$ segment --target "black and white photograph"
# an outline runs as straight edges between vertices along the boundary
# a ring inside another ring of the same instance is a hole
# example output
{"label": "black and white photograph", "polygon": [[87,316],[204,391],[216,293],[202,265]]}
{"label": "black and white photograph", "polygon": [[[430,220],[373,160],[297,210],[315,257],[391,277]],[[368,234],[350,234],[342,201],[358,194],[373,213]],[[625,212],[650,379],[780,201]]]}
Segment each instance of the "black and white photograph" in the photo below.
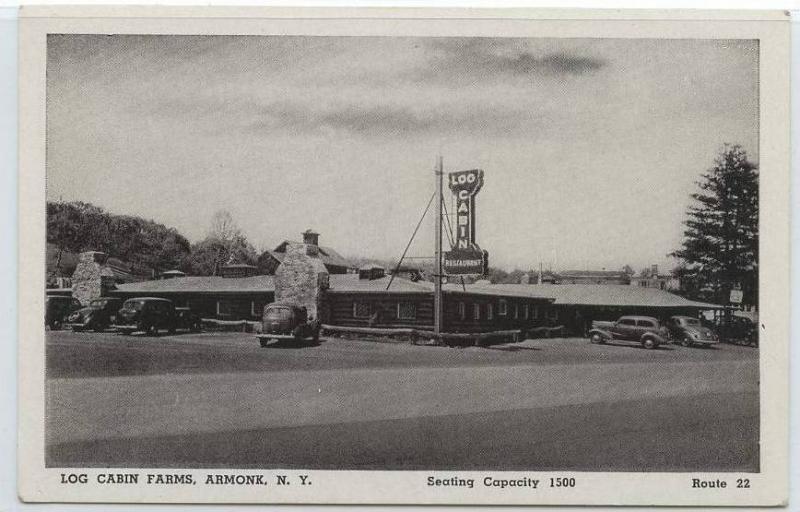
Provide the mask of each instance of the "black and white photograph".
{"label": "black and white photograph", "polygon": [[[769,330],[764,316],[784,311],[779,292],[765,298],[762,261],[764,233],[781,229],[782,218],[765,227],[765,179],[788,180],[788,167],[774,166],[783,138],[764,144],[764,44],[759,37],[610,35],[522,36],[507,32],[449,33],[153,33],[49,30],[41,37],[44,53],[42,204],[25,206],[41,219],[38,292],[43,301],[37,319],[41,342],[41,425],[40,463],[63,488],[156,486],[179,489],[265,486],[258,501],[281,501],[268,493],[317,485],[320,475],[397,472],[413,475],[421,492],[464,492],[458,502],[485,502],[480,493],[522,492],[520,502],[538,503],[537,492],[563,492],[552,502],[566,501],[587,474],[682,476],[678,502],[741,501],[766,470],[764,441],[776,432],[764,424],[764,370],[789,343]],[[788,253],[773,256],[772,270],[788,269]],[[654,502],[640,497],[605,499],[606,503]],[[352,496],[333,501],[381,502]]]}

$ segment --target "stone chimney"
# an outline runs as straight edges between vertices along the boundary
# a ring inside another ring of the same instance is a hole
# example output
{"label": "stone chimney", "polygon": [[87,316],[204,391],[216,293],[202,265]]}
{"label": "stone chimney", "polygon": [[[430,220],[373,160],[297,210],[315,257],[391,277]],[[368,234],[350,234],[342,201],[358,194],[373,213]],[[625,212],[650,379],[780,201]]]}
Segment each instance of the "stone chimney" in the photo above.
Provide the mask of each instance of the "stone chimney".
{"label": "stone chimney", "polygon": [[113,274],[105,266],[107,256],[105,253],[96,251],[88,251],[80,254],[78,263],[72,277],[72,295],[85,306],[93,299],[103,296],[113,284]]}
{"label": "stone chimney", "polygon": [[[329,274],[320,258],[317,245],[308,243],[298,244],[288,243],[283,261],[276,271],[275,276],[275,301],[288,303],[305,307],[310,318],[326,321],[327,316],[325,307],[324,294],[329,282]],[[317,241],[318,234],[309,231],[303,233],[304,239]]]}
{"label": "stone chimney", "polygon": [[302,233],[303,239],[303,243],[307,245],[319,246],[319,234],[311,229],[309,229]]}

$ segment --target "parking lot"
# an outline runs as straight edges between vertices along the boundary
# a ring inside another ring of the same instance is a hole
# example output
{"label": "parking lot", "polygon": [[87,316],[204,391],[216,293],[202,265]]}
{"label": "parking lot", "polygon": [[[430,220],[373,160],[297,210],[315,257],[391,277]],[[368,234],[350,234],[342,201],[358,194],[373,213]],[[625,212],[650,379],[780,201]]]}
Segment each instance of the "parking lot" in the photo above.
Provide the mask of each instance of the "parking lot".
{"label": "parking lot", "polygon": [[546,339],[481,348],[452,348],[325,338],[317,345],[298,347],[287,344],[262,349],[253,335],[238,333],[206,333],[151,337],[55,331],[47,332],[47,462],[48,466],[169,467],[296,467],[358,469],[558,469],[618,471],[756,471],[758,467],[758,349],[721,344],[710,349],[669,346],[650,351],[634,345],[593,345],[583,339]]}

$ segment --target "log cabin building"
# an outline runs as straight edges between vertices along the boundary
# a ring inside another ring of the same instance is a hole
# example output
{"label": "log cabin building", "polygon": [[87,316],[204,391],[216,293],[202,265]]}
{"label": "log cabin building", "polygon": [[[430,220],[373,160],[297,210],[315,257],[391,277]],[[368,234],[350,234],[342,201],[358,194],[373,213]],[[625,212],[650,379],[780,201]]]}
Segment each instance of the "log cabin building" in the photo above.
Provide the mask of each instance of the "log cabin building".
{"label": "log cabin building", "polygon": [[[124,299],[143,296],[168,298],[178,307],[189,307],[205,319],[260,321],[265,305],[275,301],[276,296],[290,296],[303,272],[310,272],[311,279],[302,281],[318,283],[312,308],[323,323],[338,326],[391,328],[398,327],[432,328],[434,321],[434,299],[433,282],[387,276],[382,268],[373,264],[356,273],[330,273],[321,249],[316,245],[317,233],[305,232],[302,244],[290,244],[276,275],[256,275],[258,268],[246,265],[231,265],[222,268],[219,276],[173,276],[169,278],[119,284],[106,294]],[[476,284],[447,284],[443,286],[443,308],[442,329],[446,332],[483,332],[500,330],[563,326],[565,332],[583,335],[593,320],[613,320],[623,315],[637,314],[664,318],[674,315],[698,316],[702,310],[725,309],[716,305],[691,301],[660,289],[608,284]],[[302,259],[315,264],[298,273],[288,269]],[[281,294],[276,294],[276,286],[283,286]]]}

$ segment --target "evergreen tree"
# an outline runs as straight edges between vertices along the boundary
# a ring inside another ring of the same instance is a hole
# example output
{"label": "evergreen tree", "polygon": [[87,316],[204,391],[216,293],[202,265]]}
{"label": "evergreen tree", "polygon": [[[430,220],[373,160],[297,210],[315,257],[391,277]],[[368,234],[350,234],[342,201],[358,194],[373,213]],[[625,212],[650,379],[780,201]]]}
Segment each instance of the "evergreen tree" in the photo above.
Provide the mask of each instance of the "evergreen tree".
{"label": "evergreen tree", "polygon": [[695,202],[688,208],[682,247],[670,255],[679,258],[680,263],[675,272],[681,280],[681,287],[685,294],[693,298],[707,300],[722,304],[728,304],[731,289],[740,286],[744,293],[743,304],[758,305],[758,206],[759,177],[757,166],[748,160],[746,152],[739,146],[726,144],[714,164],[697,183],[700,191],[691,195]]}

